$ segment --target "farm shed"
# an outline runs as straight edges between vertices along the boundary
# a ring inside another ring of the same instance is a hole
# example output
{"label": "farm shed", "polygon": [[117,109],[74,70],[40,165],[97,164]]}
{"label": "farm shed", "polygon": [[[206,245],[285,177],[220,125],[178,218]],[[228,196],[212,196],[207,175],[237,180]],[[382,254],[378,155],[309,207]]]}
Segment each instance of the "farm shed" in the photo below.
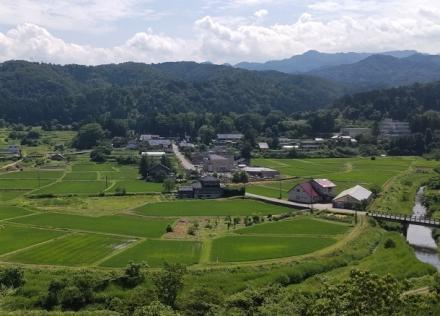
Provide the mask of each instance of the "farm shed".
{"label": "farm shed", "polygon": [[364,201],[370,201],[372,197],[372,192],[365,188],[359,185],[355,186],[340,193],[333,201],[333,205],[335,208],[354,209],[359,209]]}

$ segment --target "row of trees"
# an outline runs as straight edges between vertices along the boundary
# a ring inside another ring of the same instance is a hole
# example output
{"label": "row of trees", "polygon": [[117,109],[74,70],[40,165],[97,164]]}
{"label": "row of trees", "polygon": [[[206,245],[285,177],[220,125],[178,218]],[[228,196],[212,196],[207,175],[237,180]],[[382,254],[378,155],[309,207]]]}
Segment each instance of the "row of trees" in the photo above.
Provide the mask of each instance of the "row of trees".
{"label": "row of trees", "polygon": [[[99,277],[89,272],[77,272],[68,278],[51,280],[46,292],[42,294],[36,306],[48,310],[78,311],[86,308],[113,311],[123,315],[147,316],[160,315],[164,316],[181,315],[201,316],[206,315],[232,315],[255,316],[282,315],[304,315],[309,316],[332,315],[437,315],[440,311],[440,274],[435,275],[433,285],[427,294],[408,293],[408,284],[400,281],[388,275],[381,276],[365,271],[352,270],[347,278],[335,284],[321,279],[319,290],[312,292],[305,292],[284,286],[282,277],[277,283],[261,287],[251,285],[247,288],[228,295],[221,293],[210,288],[195,287],[184,295],[180,295],[184,288],[187,271],[184,266],[176,264],[165,264],[162,271],[148,273],[142,264],[130,264],[121,275],[114,275],[107,277]],[[14,268],[0,271],[0,288],[12,287],[19,290],[25,282],[21,270]],[[127,290],[132,288],[129,295],[121,296],[121,292],[113,290],[118,287]],[[116,295],[106,297],[106,290],[111,287]],[[11,285],[10,279],[19,280]]]}

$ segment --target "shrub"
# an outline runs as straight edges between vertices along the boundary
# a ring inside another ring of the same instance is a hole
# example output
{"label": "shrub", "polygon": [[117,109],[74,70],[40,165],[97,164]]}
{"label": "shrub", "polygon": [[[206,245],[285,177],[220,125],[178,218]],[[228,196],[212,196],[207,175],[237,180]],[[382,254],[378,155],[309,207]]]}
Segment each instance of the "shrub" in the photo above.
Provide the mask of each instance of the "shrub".
{"label": "shrub", "polygon": [[1,271],[0,272],[0,286],[3,287],[14,288],[18,288],[25,284],[24,274],[23,270],[13,267],[15,268],[7,268]]}
{"label": "shrub", "polygon": [[169,233],[173,232],[173,229],[171,225],[169,223],[166,228],[166,232]]}
{"label": "shrub", "polygon": [[395,248],[396,246],[396,245],[395,241],[389,238],[390,239],[387,239],[384,245],[384,246],[386,249]]}

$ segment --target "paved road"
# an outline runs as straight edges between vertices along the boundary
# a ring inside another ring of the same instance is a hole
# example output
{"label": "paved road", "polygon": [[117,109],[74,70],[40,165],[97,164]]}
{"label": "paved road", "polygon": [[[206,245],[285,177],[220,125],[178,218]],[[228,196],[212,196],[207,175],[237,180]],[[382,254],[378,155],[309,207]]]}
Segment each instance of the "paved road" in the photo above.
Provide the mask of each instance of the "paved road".
{"label": "paved road", "polygon": [[182,166],[185,170],[194,171],[196,170],[196,167],[180,152],[178,147],[176,144],[172,144],[173,151],[176,156],[180,162]]}
{"label": "paved road", "polygon": [[[249,193],[246,193],[245,197],[249,198],[267,202],[275,204],[298,208],[303,209],[311,209],[311,204],[305,204],[287,201],[274,198],[264,197],[266,196],[257,195]],[[339,209],[333,208],[332,204],[313,204],[313,209],[318,210],[324,210],[335,213],[342,214],[355,214],[355,211],[346,209]],[[365,212],[357,212],[360,215],[365,215]]]}

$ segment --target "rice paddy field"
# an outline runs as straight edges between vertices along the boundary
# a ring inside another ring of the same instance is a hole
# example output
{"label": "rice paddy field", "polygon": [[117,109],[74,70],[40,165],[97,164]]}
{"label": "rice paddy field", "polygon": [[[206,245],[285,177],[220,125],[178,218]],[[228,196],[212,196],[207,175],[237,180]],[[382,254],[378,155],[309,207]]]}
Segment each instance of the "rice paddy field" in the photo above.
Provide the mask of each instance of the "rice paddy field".
{"label": "rice paddy field", "polygon": [[[0,262],[50,266],[120,268],[131,262],[145,262],[152,268],[160,267],[166,262],[200,266],[247,264],[313,255],[342,242],[355,229],[351,225],[310,216],[297,216],[278,221],[269,221],[267,215],[293,214],[298,210],[246,199],[192,200],[177,200],[160,194],[163,185],[139,180],[137,166],[121,166],[111,162],[100,164],[90,162],[87,155],[80,155],[64,165],[33,167],[27,167],[22,171],[0,174]],[[437,163],[411,157],[407,158],[347,159],[256,159],[252,164],[278,169],[286,179],[281,182],[263,182],[247,185],[247,192],[274,197],[281,195],[285,198],[292,187],[305,179],[316,178],[328,178],[336,183],[339,192],[358,183],[365,186],[379,185],[384,188],[410,170],[433,167]],[[246,227],[243,220],[247,217],[258,217],[266,222]],[[237,227],[225,226],[229,217],[240,218]],[[133,195],[128,196],[113,196],[120,188]],[[197,230],[192,236],[188,232],[188,227],[197,225]]]}
{"label": "rice paddy field", "polygon": [[253,165],[267,167],[275,169],[279,171],[283,177],[289,179],[281,182],[281,190],[279,181],[275,182],[269,182],[247,185],[247,192],[260,195],[279,198],[281,192],[282,198],[286,198],[290,189],[302,181],[314,178],[327,178],[337,184],[337,191],[340,192],[348,188],[358,184],[368,188],[376,185],[383,187],[396,176],[411,169],[420,168],[431,168],[439,164],[435,161],[430,161],[417,157],[378,157],[374,160],[367,158],[341,158],[309,159],[253,159]]}
{"label": "rice paddy field", "polygon": [[[105,268],[117,268],[126,266],[130,262],[145,262],[151,267],[161,267],[165,262],[192,265],[207,264],[254,261],[303,255],[328,247],[344,237],[351,227],[346,224],[302,216],[287,220],[266,223],[244,228],[242,224],[235,230],[227,230],[222,228],[211,230],[212,236],[204,234],[187,235],[186,231],[179,235],[178,225],[183,222],[176,219],[184,217],[174,212],[163,214],[162,210],[168,210],[162,206],[168,204],[175,210],[182,210],[191,217],[203,213],[203,218],[207,218],[206,209],[208,201],[215,218],[223,214],[232,214],[239,217],[245,217],[255,212],[262,214],[280,214],[292,210],[258,202],[241,200],[201,201],[196,209],[189,207],[192,203],[186,201],[149,203],[146,206],[159,206],[158,210],[161,215],[142,216],[131,213],[92,217],[61,213],[33,211],[21,207],[5,206],[0,207],[0,262],[7,262],[38,265],[68,266],[73,267],[99,266]],[[178,231],[170,235],[166,232],[169,225]],[[179,204],[183,204],[183,210]]]}
{"label": "rice paddy field", "polygon": [[264,203],[251,200],[239,199],[233,199],[229,200],[219,200],[179,201],[156,203],[147,204],[136,209],[135,212],[145,216],[169,216],[173,217],[186,216],[237,216],[260,215],[272,215],[286,213],[293,210],[289,208]]}

